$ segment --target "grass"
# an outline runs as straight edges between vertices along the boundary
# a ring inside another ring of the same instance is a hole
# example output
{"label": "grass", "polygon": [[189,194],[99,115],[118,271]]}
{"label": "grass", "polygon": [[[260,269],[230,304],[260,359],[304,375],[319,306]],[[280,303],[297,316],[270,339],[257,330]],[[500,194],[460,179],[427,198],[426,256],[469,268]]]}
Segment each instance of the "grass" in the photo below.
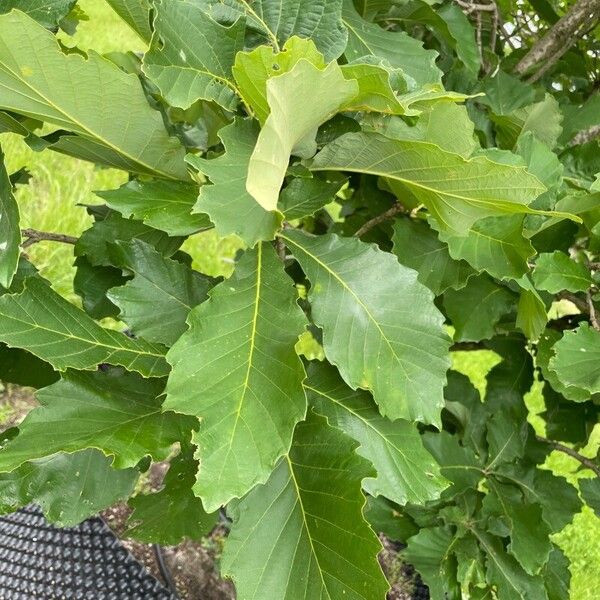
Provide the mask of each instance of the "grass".
{"label": "grass", "polygon": [[[8,167],[11,172],[26,165],[33,175],[30,185],[20,187],[17,193],[23,227],[78,235],[92,223],[81,204],[98,204],[99,200],[92,190],[113,189],[127,180],[126,173],[108,169],[99,169],[88,163],[47,151],[35,154],[18,136],[0,135],[0,142],[7,156]],[[600,520],[587,508],[555,539],[571,560],[572,582],[571,600],[594,600],[600,587]],[[116,17],[102,0],[79,0],[79,4],[90,17],[89,21],[81,23],[74,38],[62,35],[63,42],[86,50],[92,48],[101,53],[144,49],[144,43]],[[73,247],[58,244],[44,243],[33,246],[29,252],[32,260],[60,293],[76,302],[72,287],[73,269]],[[212,232],[192,237],[183,247],[193,256],[195,268],[212,275],[228,275],[231,271],[231,259],[240,244],[235,240],[219,238]],[[486,374],[499,359],[493,352],[466,352],[454,354],[454,367],[469,376],[478,389],[483,392]],[[576,482],[577,465],[574,460],[560,453],[553,453],[546,466]],[[538,432],[543,432],[543,423],[538,414],[544,408],[539,388],[534,388],[527,398],[531,422]],[[600,434],[597,428],[587,451],[592,456],[600,442]]]}

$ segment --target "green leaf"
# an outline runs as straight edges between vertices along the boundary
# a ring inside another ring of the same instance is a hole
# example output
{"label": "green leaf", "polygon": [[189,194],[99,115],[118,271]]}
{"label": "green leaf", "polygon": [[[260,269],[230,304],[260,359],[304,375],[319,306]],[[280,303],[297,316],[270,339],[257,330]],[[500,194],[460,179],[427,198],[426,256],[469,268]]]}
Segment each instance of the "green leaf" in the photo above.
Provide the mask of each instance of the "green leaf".
{"label": "green leaf", "polygon": [[[450,256],[457,260],[462,259],[478,271],[486,271],[491,275],[499,279],[510,278],[519,278],[529,270],[528,260],[535,254],[535,249],[529,240],[523,236],[523,215],[516,214],[497,217],[487,217],[476,222],[465,236],[460,236],[441,230],[438,237],[448,245]],[[436,222],[431,225],[437,228]]]}
{"label": "green leaf", "polygon": [[579,486],[582,498],[587,505],[595,511],[596,515],[600,516],[600,480],[597,477],[589,479],[579,479]]}
{"label": "green leaf", "polygon": [[479,99],[479,102],[489,105],[495,115],[507,115],[524,106],[533,103],[535,98],[535,88],[508,74],[500,69],[494,77],[484,82],[482,89],[485,95]]}
{"label": "green leaf", "polygon": [[127,242],[136,239],[140,240],[152,246],[163,255],[168,257],[173,255],[180,248],[183,237],[170,237],[162,231],[151,228],[138,221],[123,218],[118,213],[109,213],[106,217],[94,223],[92,227],[83,232],[75,246],[75,255],[79,257],[84,256],[92,266],[114,266],[110,254],[113,244],[118,241]]}
{"label": "green leaf", "polygon": [[302,384],[304,369],[294,347],[304,323],[304,317],[296,302],[294,289],[273,249],[261,244],[251,251],[247,251],[237,265],[232,277],[212,289],[209,300],[192,311],[188,320],[190,328],[171,349],[167,357],[173,368],[167,387],[168,396],[163,407],[202,418],[200,428],[194,437],[201,465],[194,492],[201,497],[207,510],[212,511],[236,497],[241,497],[256,484],[266,480],[278,458],[288,451],[295,424],[305,416],[306,399]]}
{"label": "green leaf", "polygon": [[516,282],[521,289],[517,310],[516,326],[523,331],[528,338],[535,341],[543,332],[548,321],[548,315],[545,303],[532,283],[529,276],[525,275]]}
{"label": "green leaf", "polygon": [[313,40],[298,37],[294,36],[287,40],[281,51],[277,52],[270,46],[262,45],[250,52],[238,52],[235,58],[235,63],[232,70],[239,92],[247,105],[254,111],[254,115],[263,125],[270,112],[267,96],[267,83],[270,78],[289,72],[301,59],[305,59],[320,69],[324,69],[326,65],[323,55],[318,51]]}
{"label": "green leaf", "polygon": [[554,546],[548,562],[544,570],[544,576],[549,600],[569,600],[571,597],[570,592],[571,574],[569,568],[569,561],[563,552],[558,547]]}
{"label": "green leaf", "polygon": [[555,373],[562,384],[568,386],[574,386],[585,390],[593,394],[600,392],[600,333],[585,323],[581,323],[577,330],[565,332],[562,338],[554,346],[554,355],[549,362],[549,369]]}
{"label": "green leaf", "polygon": [[313,364],[309,371],[309,377],[305,385],[309,399],[317,412],[327,417],[330,424],[335,426],[360,443],[357,452],[372,463],[377,472],[377,478],[363,480],[363,488],[372,496],[383,496],[401,505],[408,503],[421,504],[439,497],[441,491],[448,485],[440,474],[438,465],[423,447],[419,433],[415,425],[403,420],[390,421],[380,415],[375,404],[365,391],[351,391],[341,379],[333,367]]}
{"label": "green leaf", "polygon": [[587,292],[592,285],[592,279],[590,271],[582,264],[576,262],[563,252],[556,251],[552,253],[546,253],[540,254],[536,261],[535,268],[532,275],[536,288],[555,294],[565,290],[573,292]]}
{"label": "green leaf", "polygon": [[140,340],[134,340],[121,333],[103,328],[82,311],[57,294],[41,279],[31,277],[26,280],[21,294],[0,296],[0,340],[9,346],[24,349],[49,363],[56,369],[62,371],[68,368],[92,370],[104,362],[138,372],[147,377],[162,376],[168,374],[168,365],[165,360],[163,347]]}
{"label": "green leaf", "polygon": [[402,191],[406,190],[427,207],[442,229],[457,235],[464,235],[476,221],[485,217],[513,213],[539,213],[527,206],[546,188],[523,168],[493,162],[485,157],[477,157],[467,160],[458,155],[442,150],[439,146],[426,142],[391,139],[376,133],[363,132],[345,134],[325,147],[313,160],[309,168],[314,171],[331,170],[343,170],[382,176],[400,185]]}
{"label": "green leaf", "polygon": [[278,51],[293,36],[310,39],[314,42],[318,50],[324,55],[327,62],[337,59],[343,53],[347,39],[347,33],[341,19],[342,0],[303,0],[300,6],[296,0],[206,0],[208,4],[217,6],[213,10],[213,15],[221,8],[231,21],[231,15],[235,18],[241,14],[245,14],[250,29],[264,39],[256,40],[262,43],[267,41]]}
{"label": "green leaf", "polygon": [[13,471],[24,462],[65,452],[72,453],[87,448],[96,448],[112,459],[116,468],[132,467],[148,455],[155,461],[167,459],[173,444],[186,436],[198,423],[190,417],[161,412],[162,401],[158,398],[164,387],[164,380],[143,378],[138,375],[117,370],[107,372],[99,371],[92,373],[67,371],[60,381],[36,393],[41,407],[33,409],[19,426],[19,435],[5,444],[0,451],[0,472]]}
{"label": "green leaf", "polygon": [[515,294],[486,275],[483,274],[469,279],[466,286],[459,290],[447,290],[444,296],[444,307],[455,328],[454,340],[459,341],[478,341],[492,338],[496,332],[496,326],[502,317],[508,313],[514,308],[516,301]]}
{"label": "green leaf", "polygon": [[248,246],[252,247],[259,241],[273,239],[283,217],[275,211],[268,211],[261,207],[246,190],[246,183],[250,158],[253,152],[258,135],[258,126],[252,121],[238,118],[230,125],[220,130],[219,135],[225,149],[224,155],[209,160],[193,155],[187,155],[186,161],[210,180],[212,185],[206,184],[202,186],[194,211],[208,214],[219,235],[223,236],[237,234]]}
{"label": "green leaf", "polygon": [[[337,63],[331,63],[323,71],[305,59],[301,59],[289,72],[267,80],[267,98],[270,109],[270,113],[260,133],[248,167],[247,190],[265,210],[275,210],[291,154],[295,153],[305,158],[312,156],[317,151],[315,137],[319,126],[333,116],[338,110],[358,93],[358,86],[356,82],[345,79]],[[311,90],[310,96],[306,94],[306,90]]]}
{"label": "green leaf", "polygon": [[142,181],[133,180],[128,182],[116,190],[98,191],[94,193],[104,200],[109,207],[117,211],[127,218],[133,218],[141,221],[148,226],[165,232],[171,236],[186,236],[211,227],[211,223],[205,214],[192,214],[193,207],[197,199],[198,189],[196,185],[179,182],[161,181],[162,180]]}
{"label": "green leaf", "polygon": [[[436,424],[440,419],[439,412],[443,402],[443,390],[448,362],[448,340],[442,329],[442,317],[433,303],[433,294],[417,281],[416,272],[399,264],[395,257],[357,239],[341,238],[333,234],[315,237],[293,230],[285,230],[281,237],[300,264],[311,284],[309,294],[312,316],[316,324],[323,328],[323,344],[327,358],[338,367],[343,378],[353,389],[360,388],[371,390],[382,414],[392,419],[402,418]],[[418,305],[420,311],[411,310]]]}
{"label": "green leaf", "polygon": [[61,527],[74,526],[104,509],[128,497],[132,492],[139,474],[135,469],[116,470],[110,467],[110,460],[97,450],[90,449],[72,454],[62,454],[26,463],[12,473],[0,475],[0,513],[10,513],[32,503],[39,505],[47,519]]}
{"label": "green leaf", "polygon": [[238,92],[233,80],[232,69],[237,52],[244,49],[245,19],[240,19],[228,27],[221,25],[199,6],[183,0],[168,0],[155,2],[154,31],[149,51],[144,55],[143,70],[150,80],[157,85],[166,101],[173,106],[186,109],[199,99],[213,101],[229,110],[234,110],[238,102]]}
{"label": "green leaf", "polygon": [[58,28],[60,21],[72,10],[75,5],[77,0],[3,0],[0,6],[0,13],[7,13],[14,9],[21,11],[48,29],[54,30]]}
{"label": "green leaf", "polygon": [[7,383],[12,383],[22,386],[37,388],[41,388],[49,385],[58,380],[59,374],[47,363],[41,360],[29,353],[19,349],[9,348],[5,344],[0,344],[0,381]]}
{"label": "green leaf", "polygon": [[105,0],[113,9],[139,36],[144,42],[149,42],[152,35],[152,29],[150,23],[150,4],[149,0]]}
{"label": "green leaf", "polygon": [[86,60],[79,54],[63,54],[54,36],[23,13],[14,11],[0,17],[0,36],[4,43],[0,49],[0,107],[30,117],[43,120],[73,132],[96,150],[119,156],[127,170],[151,174],[170,179],[188,179],[183,161],[184,151],[178,140],[167,135],[161,115],[149,106],[138,78],[124,72],[113,63],[92,52]]}
{"label": "green leaf", "polygon": [[348,43],[345,50],[345,55],[349,62],[368,56],[374,56],[378,58],[387,60],[393,68],[400,69],[414,80],[418,87],[428,84],[441,83],[441,71],[435,66],[435,61],[438,54],[432,50],[424,50],[422,42],[410,37],[407,33],[398,31],[388,31],[375,24],[367,22],[356,12],[352,0],[344,0],[343,21],[348,30]]}
{"label": "green leaf", "polygon": [[473,271],[465,261],[455,260],[449,255],[448,246],[439,241],[435,233],[426,223],[411,219],[399,219],[394,224],[394,232],[392,240],[394,245],[394,252],[402,264],[416,270],[418,274],[418,280],[432,290],[437,297],[450,288],[458,289],[465,286],[469,277],[473,275]]}
{"label": "green leaf", "polygon": [[336,181],[328,181],[314,177],[312,178],[295,178],[282,190],[279,202],[279,208],[288,220],[296,219],[311,215],[334,200],[336,194],[345,183],[344,179]]}
{"label": "green leaf", "polygon": [[278,465],[267,483],[252,490],[233,510],[234,523],[227,541],[222,560],[223,574],[234,579],[240,600],[252,598],[292,598],[300,600],[325,599],[371,600],[385,597],[388,587],[375,556],[382,546],[362,516],[364,501],[360,488],[362,479],[371,474],[367,461],[354,454],[354,444],[341,432],[328,426],[325,419],[312,415],[307,421],[298,425],[290,452]]}
{"label": "green leaf", "polygon": [[217,520],[218,513],[207,514],[204,510],[201,500],[193,494],[192,489],[199,463],[193,459],[192,450],[180,454],[172,460],[160,491],[154,493],[137,495],[128,502],[133,511],[128,520],[125,535],[145,543],[158,543],[162,545],[177,545],[186,539],[199,540],[210,532]]}
{"label": "green leaf", "polygon": [[498,600],[548,600],[542,576],[532,576],[526,573],[519,565],[516,560],[505,552],[500,540],[482,532],[477,532],[476,535],[487,556],[486,562],[488,583],[497,587]]}
{"label": "green leaf", "polygon": [[456,576],[453,572],[453,567],[450,557],[451,548],[455,541],[455,537],[448,527],[437,527],[433,528],[424,528],[417,534],[408,539],[406,550],[402,554],[417,570],[429,588],[432,598],[444,598],[447,592],[457,588]]}
{"label": "green leaf", "polygon": [[19,208],[12,191],[12,185],[7,171],[4,164],[4,155],[0,147],[0,287],[9,288],[18,267],[20,252],[21,237],[19,226]]}
{"label": "green leaf", "polygon": [[112,288],[108,293],[108,297],[120,310],[119,318],[128,325],[135,334],[149,341],[172,345],[187,329],[186,320],[190,310],[205,300],[211,284],[209,279],[184,264],[164,257],[151,246],[139,240],[133,240],[127,243],[120,242],[114,245],[111,253],[114,263],[123,268],[125,272],[133,274],[133,278],[121,287]]}
{"label": "green leaf", "polygon": [[118,268],[100,266],[94,267],[85,256],[79,256],[75,261],[76,272],[73,282],[74,292],[81,297],[83,308],[88,315],[97,320],[109,317],[116,317],[120,310],[107,298],[107,293],[110,288],[122,285],[128,280]]}

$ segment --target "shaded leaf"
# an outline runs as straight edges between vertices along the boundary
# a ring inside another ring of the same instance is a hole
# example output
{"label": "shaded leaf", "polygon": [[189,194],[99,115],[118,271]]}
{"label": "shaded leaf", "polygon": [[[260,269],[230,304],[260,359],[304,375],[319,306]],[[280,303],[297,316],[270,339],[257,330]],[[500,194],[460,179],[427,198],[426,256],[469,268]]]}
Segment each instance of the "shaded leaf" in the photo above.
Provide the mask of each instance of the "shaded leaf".
{"label": "shaded leaf", "polygon": [[20,252],[21,236],[19,226],[19,207],[13,194],[11,182],[4,163],[4,155],[0,147],[0,287],[9,288],[18,267]]}
{"label": "shaded leaf", "polygon": [[0,381],[7,383],[13,383],[22,386],[37,388],[41,388],[49,385],[58,380],[59,374],[47,363],[39,359],[33,355],[20,349],[13,348],[9,348],[4,344],[0,344]]}
{"label": "shaded leaf", "polygon": [[344,184],[346,180],[336,181],[328,181],[314,177],[312,178],[295,178],[282,190],[279,201],[279,208],[288,220],[295,219],[311,215],[334,200],[336,194]]}
{"label": "shaded leaf", "polygon": [[596,478],[584,479],[579,480],[579,486],[582,498],[587,505],[594,510],[596,514],[600,516],[600,479]]}
{"label": "shaded leaf", "polygon": [[212,511],[236,497],[241,497],[256,484],[267,479],[277,459],[289,449],[295,424],[305,416],[306,399],[302,384],[304,369],[294,347],[304,323],[302,312],[297,305],[292,281],[288,280],[273,249],[259,244],[253,251],[247,251],[240,260],[232,277],[212,289],[209,300],[192,311],[188,320],[190,328],[171,349],[167,358],[174,367],[167,386],[168,395],[163,407],[202,418],[200,428],[194,438],[202,465],[193,491],[201,497],[207,510]]}
{"label": "shaded leaf", "polygon": [[[399,264],[395,257],[357,239],[341,238],[333,234],[315,237],[293,230],[286,230],[281,236],[302,267],[312,285],[309,294],[313,319],[323,330],[323,344],[327,358],[338,367],[343,378],[353,389],[360,388],[371,390],[382,414],[392,419],[401,418],[439,424],[448,359],[447,351],[449,342],[442,329],[442,317],[433,304],[433,294],[416,280],[416,272]],[[411,309],[415,306],[421,307],[418,313]]]}
{"label": "shaded leaf", "polygon": [[165,348],[140,340],[134,340],[121,333],[103,328],[82,311],[57,294],[42,280],[32,277],[26,280],[23,291],[18,294],[0,296],[0,340],[9,346],[24,349],[52,365],[56,369],[62,371],[68,368],[94,370],[100,363],[107,363],[138,372],[147,377],[167,375],[169,367],[164,358]]}
{"label": "shaded leaf", "polygon": [[54,30],[58,28],[60,21],[72,10],[75,5],[77,0],[3,0],[0,6],[0,13],[5,13],[9,12],[13,9],[18,9],[48,29]]}
{"label": "shaded leaf", "polygon": [[223,573],[234,580],[240,599],[256,597],[267,598],[290,598],[306,600],[317,598],[368,600],[385,597],[388,586],[375,557],[380,548],[379,541],[362,516],[364,497],[360,489],[362,478],[371,474],[367,461],[354,454],[354,444],[341,432],[328,426],[325,418],[313,416],[297,426],[291,451],[278,465],[267,483],[252,490],[233,510],[234,523],[225,547],[222,562]]}
{"label": "shaded leaf", "polygon": [[380,415],[375,404],[366,392],[350,390],[331,366],[311,365],[305,388],[316,411],[328,418],[329,423],[343,430],[346,434],[360,443],[357,452],[372,463],[377,472],[377,478],[363,480],[363,488],[372,496],[381,495],[401,505],[408,503],[421,504],[437,498],[447,484],[440,474],[438,465],[423,447],[419,433],[415,425],[403,420],[390,421]]}
{"label": "shaded leaf", "polygon": [[563,252],[556,251],[552,253],[543,253],[537,258],[535,268],[532,275],[536,288],[555,294],[565,290],[573,292],[585,292],[592,286],[592,279],[590,271],[582,264],[576,262]]}
{"label": "shaded leaf", "polygon": [[186,436],[198,423],[190,417],[161,412],[162,401],[158,398],[164,387],[164,381],[157,379],[143,379],[139,375],[115,370],[107,372],[99,371],[92,373],[67,371],[59,382],[36,393],[41,407],[33,409],[19,426],[19,435],[5,444],[0,451],[0,471],[11,471],[28,461],[65,452],[71,453],[88,448],[96,448],[112,459],[115,468],[133,467],[147,455],[156,461],[167,459],[173,444]]}

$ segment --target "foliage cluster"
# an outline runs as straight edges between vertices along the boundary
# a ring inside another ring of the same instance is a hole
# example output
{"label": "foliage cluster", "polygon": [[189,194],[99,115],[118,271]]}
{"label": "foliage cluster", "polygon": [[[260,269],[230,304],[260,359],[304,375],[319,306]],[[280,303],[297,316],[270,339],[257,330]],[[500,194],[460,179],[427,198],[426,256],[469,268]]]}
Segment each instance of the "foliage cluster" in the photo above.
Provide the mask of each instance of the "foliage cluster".
{"label": "foliage cluster", "polygon": [[[377,561],[379,531],[407,544],[406,554],[437,598],[568,599],[568,560],[551,540],[586,503],[600,511],[600,478],[583,479],[579,489],[542,467],[553,448],[569,453],[598,476],[598,461],[578,456],[598,418],[600,386],[600,326],[596,317],[600,263],[600,97],[596,21],[599,2],[582,0],[573,6],[492,4],[416,0],[107,0],[148,46],[146,53],[87,54],[56,40],[57,29],[72,33],[84,15],[74,0],[9,0],[0,7],[0,132],[19,133],[34,150],[58,152],[131,173],[127,184],[98,194],[105,204],[88,208],[94,224],[78,238],[21,228],[13,187],[27,184],[27,171],[0,172],[0,379],[37,388],[40,406],[4,435],[0,455],[0,507],[4,512],[34,501],[58,524],[73,524],[123,498],[134,508],[128,534],[141,540],[171,544],[207,533],[224,506],[232,522],[223,558],[223,572],[234,580],[239,598],[384,598],[388,586]],[[181,246],[187,238],[212,228],[244,243],[231,278],[216,279],[194,270]],[[28,261],[27,246],[49,239],[75,245],[78,307],[61,297]],[[492,349],[502,360],[488,375],[485,397],[450,367],[451,350]],[[534,435],[523,399],[536,377],[544,383],[546,438]],[[160,492],[134,494],[136,482],[153,461],[171,461]]]}

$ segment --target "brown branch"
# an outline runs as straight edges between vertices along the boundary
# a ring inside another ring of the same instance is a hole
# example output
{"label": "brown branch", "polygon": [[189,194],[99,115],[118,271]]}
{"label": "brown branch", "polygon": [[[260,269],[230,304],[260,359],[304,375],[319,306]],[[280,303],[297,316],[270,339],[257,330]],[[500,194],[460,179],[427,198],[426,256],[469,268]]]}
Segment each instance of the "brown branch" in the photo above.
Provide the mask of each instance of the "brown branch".
{"label": "brown branch", "polygon": [[473,351],[484,350],[488,349],[484,342],[455,342],[450,348],[450,352],[463,351]]}
{"label": "brown branch", "polygon": [[548,444],[556,450],[566,454],[575,459],[587,468],[591,470],[600,478],[600,467],[592,460],[582,455],[573,449],[559,442],[536,435],[536,439],[541,442]]}
{"label": "brown branch", "polygon": [[369,220],[358,229],[354,235],[356,237],[361,237],[375,227],[380,224],[392,218],[398,214],[409,214],[409,212],[401,203],[395,203],[392,207],[381,214]]}
{"label": "brown branch", "polygon": [[600,137],[600,125],[596,125],[581,131],[576,134],[572,140],[569,145],[572,146],[584,144],[597,138]]}
{"label": "brown branch", "polygon": [[468,12],[481,11],[496,12],[497,8],[494,3],[490,4],[481,4],[477,3],[467,2],[463,0],[455,0],[458,5],[463,8]]}
{"label": "brown branch", "polygon": [[[548,30],[546,34],[534,44],[524,57],[518,62],[514,70],[516,74],[523,75],[542,62],[542,74],[548,71],[569,48],[575,43],[582,32],[589,28],[590,24],[600,17],[600,0],[579,0],[576,4]],[[538,78],[542,75],[536,74],[531,78]]]}
{"label": "brown branch", "polygon": [[25,239],[22,244],[22,248],[26,248],[36,243],[43,241],[51,241],[74,245],[78,242],[78,238],[63,234],[40,231],[33,229],[23,229],[21,233]]}
{"label": "brown branch", "polygon": [[585,314],[589,314],[589,307],[587,301],[570,292],[561,292],[558,296],[559,299],[564,299],[569,301],[573,303],[581,312]]}
{"label": "brown branch", "polygon": [[586,298],[590,320],[590,322],[595,330],[600,332],[600,325],[597,319],[596,314],[595,308],[592,297],[592,296],[589,290],[586,294]]}

